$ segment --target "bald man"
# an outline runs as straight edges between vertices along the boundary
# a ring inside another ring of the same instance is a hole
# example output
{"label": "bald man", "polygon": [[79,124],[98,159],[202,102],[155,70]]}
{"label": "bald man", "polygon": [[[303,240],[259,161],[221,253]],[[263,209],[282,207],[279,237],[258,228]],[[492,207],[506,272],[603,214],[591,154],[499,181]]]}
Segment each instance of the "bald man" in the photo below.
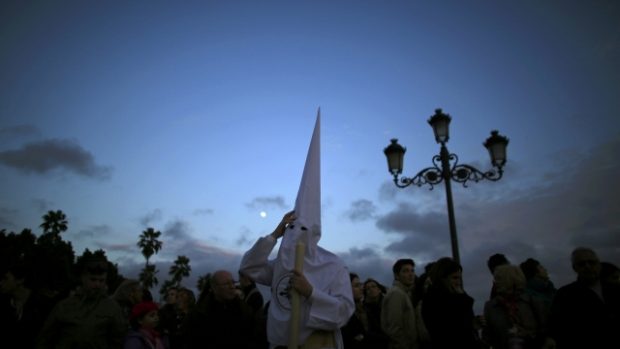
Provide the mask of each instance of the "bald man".
{"label": "bald man", "polygon": [[209,295],[188,315],[184,339],[187,348],[211,347],[218,348],[236,348],[245,349],[250,348],[253,341],[253,320],[251,308],[239,298],[231,272],[224,270],[217,270],[212,276]]}
{"label": "bald man", "polygon": [[563,287],[558,290],[552,303],[550,329],[552,337],[556,340],[557,349],[584,348],[616,348],[618,341],[617,336],[620,329],[620,289],[615,285],[601,283],[600,276],[601,267],[599,257],[591,248],[579,247],[572,252],[571,257],[572,268],[577,275],[577,280]]}

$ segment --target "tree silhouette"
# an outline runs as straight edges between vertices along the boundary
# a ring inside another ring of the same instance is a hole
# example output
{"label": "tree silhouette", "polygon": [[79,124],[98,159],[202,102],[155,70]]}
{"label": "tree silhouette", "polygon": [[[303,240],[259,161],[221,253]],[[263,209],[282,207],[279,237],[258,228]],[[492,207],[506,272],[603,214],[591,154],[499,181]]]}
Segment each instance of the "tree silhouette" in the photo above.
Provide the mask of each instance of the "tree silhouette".
{"label": "tree silhouette", "polygon": [[163,243],[157,239],[161,236],[161,232],[149,227],[139,236],[139,240],[137,246],[141,248],[141,252],[146,261],[145,266],[139,275],[139,279],[146,288],[150,288],[158,284],[158,279],[155,277],[158,272],[155,266],[149,264],[150,257],[157,253],[161,250]]}
{"label": "tree silhouette", "polygon": [[139,240],[137,246],[141,248],[141,254],[145,257],[146,261],[146,266],[148,266],[150,257],[154,254],[156,254],[161,250],[163,243],[157,239],[161,236],[161,232],[149,227],[139,236]]}
{"label": "tree silhouette", "polygon": [[161,287],[159,292],[161,297],[164,298],[165,298],[166,294],[167,293],[169,288],[175,286],[174,282],[171,280],[167,280],[165,281],[164,281]]}
{"label": "tree silhouette", "polygon": [[42,241],[48,240],[53,243],[60,240],[60,234],[68,229],[68,222],[65,214],[60,210],[53,211],[51,210],[42,216],[43,222],[40,226],[43,230]]}
{"label": "tree silhouette", "polygon": [[164,297],[168,290],[171,286],[177,287],[181,287],[181,282],[183,278],[189,276],[191,271],[190,263],[190,259],[185,256],[178,256],[174,263],[171,266],[168,274],[173,278],[170,280],[166,280],[162,285],[160,289],[160,294]]}
{"label": "tree silhouette", "polygon": [[152,288],[158,284],[158,280],[156,276],[158,272],[155,265],[146,265],[140,273],[139,278],[143,285],[148,289]]}
{"label": "tree silhouette", "polygon": [[210,287],[211,277],[212,276],[211,273],[207,273],[207,274],[200,277],[199,278],[197,282],[197,287],[200,293],[202,293],[204,290],[209,288]]}
{"label": "tree silhouette", "polygon": [[187,256],[178,256],[174,263],[170,268],[169,275],[173,276],[172,277],[172,281],[178,288],[180,285],[183,277],[188,277],[191,271],[190,260]]}
{"label": "tree silhouette", "polygon": [[43,222],[40,226],[43,230],[43,234],[37,238],[36,250],[36,254],[33,259],[33,265],[37,266],[35,270],[35,280],[45,292],[52,296],[56,295],[60,296],[68,293],[75,285],[76,281],[73,277],[72,269],[74,267],[75,255],[71,242],[63,241],[60,234],[68,230],[68,222],[66,216],[61,209],[54,211],[50,210],[46,214],[42,216]]}
{"label": "tree silhouette", "polygon": [[33,256],[36,254],[36,236],[32,233],[30,229],[23,229],[21,233],[17,234],[13,232],[7,234],[6,230],[2,229],[0,232],[0,266],[3,267],[15,264],[24,264],[29,268],[31,268],[30,264]]}

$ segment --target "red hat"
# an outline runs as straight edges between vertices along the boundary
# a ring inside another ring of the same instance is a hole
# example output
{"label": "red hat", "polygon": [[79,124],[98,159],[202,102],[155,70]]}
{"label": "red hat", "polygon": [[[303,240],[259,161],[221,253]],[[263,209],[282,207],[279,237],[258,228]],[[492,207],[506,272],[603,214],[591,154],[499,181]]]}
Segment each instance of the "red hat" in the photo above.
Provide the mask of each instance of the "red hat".
{"label": "red hat", "polygon": [[145,301],[135,305],[132,309],[130,316],[130,320],[132,320],[140,317],[145,315],[146,314],[151,311],[157,311],[159,308],[157,304],[151,301]]}

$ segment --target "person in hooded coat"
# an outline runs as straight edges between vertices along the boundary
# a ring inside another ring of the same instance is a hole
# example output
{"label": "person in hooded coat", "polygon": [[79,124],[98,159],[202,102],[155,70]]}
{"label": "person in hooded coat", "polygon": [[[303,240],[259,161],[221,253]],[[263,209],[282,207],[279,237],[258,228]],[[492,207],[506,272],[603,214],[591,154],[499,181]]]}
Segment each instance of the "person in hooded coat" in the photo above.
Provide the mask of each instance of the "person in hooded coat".
{"label": "person in hooded coat", "polygon": [[[283,218],[274,231],[269,235],[259,238],[252,248],[245,253],[241,261],[240,270],[258,283],[271,287],[271,301],[268,312],[267,325],[267,334],[271,349],[289,345],[289,336],[292,332],[290,327],[292,310],[291,291],[295,290],[300,296],[298,346],[305,349],[324,348],[343,348],[340,328],[345,325],[355,310],[349,274],[343,262],[334,254],[317,245],[321,235],[320,194],[320,149],[319,144],[320,114],[319,110],[294,210],[285,214]],[[295,254],[298,243],[303,243],[303,273],[295,269]],[[279,238],[283,238],[276,258],[269,261],[269,257]]]}

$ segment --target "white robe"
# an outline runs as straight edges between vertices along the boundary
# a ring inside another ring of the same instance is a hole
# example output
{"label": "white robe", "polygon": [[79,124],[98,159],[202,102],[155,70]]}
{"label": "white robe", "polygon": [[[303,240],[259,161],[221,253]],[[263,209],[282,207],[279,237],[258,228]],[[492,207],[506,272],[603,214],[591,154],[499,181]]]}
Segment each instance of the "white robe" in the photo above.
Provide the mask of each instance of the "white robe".
{"label": "white robe", "polygon": [[289,290],[289,280],[294,268],[296,244],[303,241],[305,248],[302,272],[313,288],[311,296],[307,299],[301,298],[299,344],[303,344],[315,330],[333,331],[337,349],[343,348],[340,328],[345,325],[355,310],[349,274],[342,261],[334,254],[318,246],[321,237],[320,142],[320,109],[319,109],[294,209],[296,218],[285,230],[276,259],[269,261],[269,256],[277,241],[270,235],[259,239],[251,249],[244,254],[241,263],[240,270],[260,284],[271,286],[271,302],[269,308],[267,323],[267,336],[272,348],[279,345],[287,347],[289,340],[291,309],[291,302]]}
{"label": "white robe", "polygon": [[[322,330],[333,331],[337,349],[342,349],[343,345],[340,328],[345,325],[355,310],[348,270],[336,255],[315,245],[309,248],[314,252],[312,256],[306,255],[304,262],[303,273],[313,287],[312,295],[307,299],[302,297],[301,301],[299,343],[303,344],[311,333],[315,330]],[[278,345],[287,346],[289,338],[291,306],[287,291],[288,281],[292,271],[284,267],[279,255],[275,260],[267,260],[276,243],[272,236],[268,235],[259,239],[243,256],[240,269],[260,284],[271,286],[271,302],[269,308],[267,324],[267,336],[272,348]]]}

